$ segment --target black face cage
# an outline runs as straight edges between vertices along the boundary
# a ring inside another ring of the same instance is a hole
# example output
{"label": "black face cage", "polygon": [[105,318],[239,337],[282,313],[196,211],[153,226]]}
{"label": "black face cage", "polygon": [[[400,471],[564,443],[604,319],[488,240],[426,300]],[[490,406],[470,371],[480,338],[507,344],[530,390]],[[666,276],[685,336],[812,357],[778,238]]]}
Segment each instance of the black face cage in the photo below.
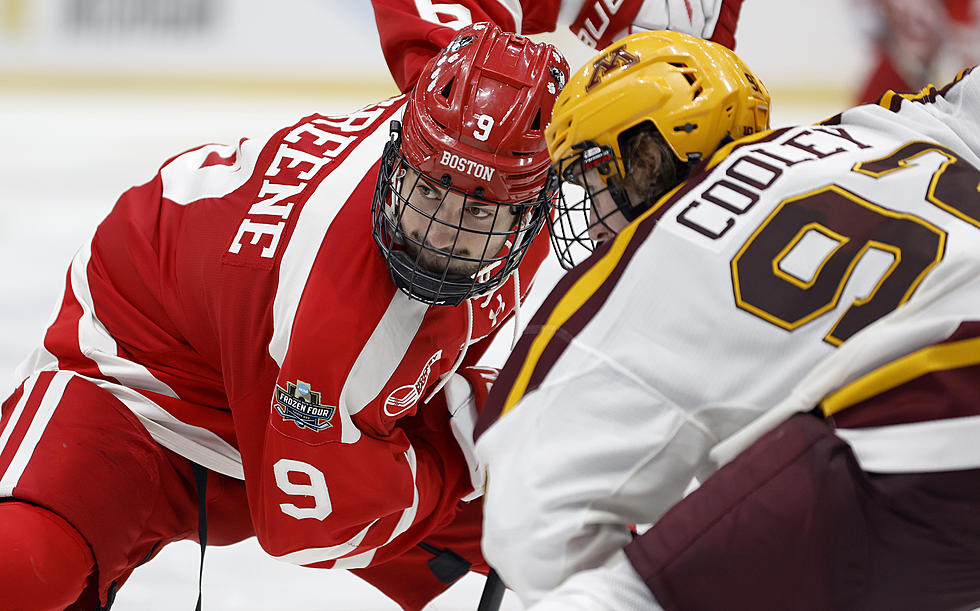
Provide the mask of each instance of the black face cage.
{"label": "black face cage", "polygon": [[[536,200],[518,204],[511,204],[482,198],[479,189],[473,194],[454,189],[447,174],[437,181],[425,176],[410,164],[400,153],[400,124],[392,121],[392,138],[385,146],[372,204],[373,236],[382,253],[392,278],[397,287],[413,299],[433,305],[458,305],[468,298],[484,294],[503,284],[511,272],[517,268],[531,243],[543,227],[553,192],[544,188]],[[501,212],[515,212],[515,221],[504,230],[480,230],[465,227],[464,216],[469,206],[474,204],[495,206],[494,221]],[[411,202],[411,196],[423,180],[445,192],[434,212],[423,210]],[[432,246],[427,239],[428,233],[435,225],[453,228],[456,232],[452,245],[445,250]],[[411,235],[402,229],[402,219],[408,209],[428,220],[423,235]],[[464,198],[458,214],[450,221],[436,216],[442,210],[450,191]],[[466,252],[457,249],[461,236],[481,236]],[[451,268],[461,266],[477,270],[472,273],[455,273]],[[405,179],[405,167],[415,170],[415,180]],[[498,242],[503,242],[503,246],[494,246]]]}
{"label": "black face cage", "polygon": [[[567,270],[580,263],[594,251],[596,245],[589,235],[589,229],[605,225],[614,233],[613,229],[606,224],[606,220],[617,213],[623,214],[628,221],[635,220],[646,208],[632,205],[625,190],[615,185],[612,179],[601,189],[594,190],[588,186],[585,176],[587,171],[595,169],[604,177],[618,171],[612,148],[608,146],[600,146],[593,142],[587,141],[572,147],[580,152],[561,159],[551,167],[548,182],[558,191],[554,214],[549,219],[549,232],[554,250],[562,267]],[[593,208],[593,201],[604,192],[608,192],[616,206],[607,213],[599,217]]]}

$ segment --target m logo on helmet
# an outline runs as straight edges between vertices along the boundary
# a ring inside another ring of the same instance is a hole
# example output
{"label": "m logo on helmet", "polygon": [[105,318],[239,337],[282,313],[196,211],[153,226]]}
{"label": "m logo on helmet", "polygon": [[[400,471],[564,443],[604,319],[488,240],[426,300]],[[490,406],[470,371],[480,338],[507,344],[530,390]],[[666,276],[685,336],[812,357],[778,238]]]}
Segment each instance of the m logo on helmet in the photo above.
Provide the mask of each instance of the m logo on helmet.
{"label": "m logo on helmet", "polygon": [[626,50],[625,45],[620,45],[595,60],[592,66],[592,74],[589,82],[585,88],[586,92],[598,85],[603,78],[614,70],[628,67],[638,63],[640,58]]}

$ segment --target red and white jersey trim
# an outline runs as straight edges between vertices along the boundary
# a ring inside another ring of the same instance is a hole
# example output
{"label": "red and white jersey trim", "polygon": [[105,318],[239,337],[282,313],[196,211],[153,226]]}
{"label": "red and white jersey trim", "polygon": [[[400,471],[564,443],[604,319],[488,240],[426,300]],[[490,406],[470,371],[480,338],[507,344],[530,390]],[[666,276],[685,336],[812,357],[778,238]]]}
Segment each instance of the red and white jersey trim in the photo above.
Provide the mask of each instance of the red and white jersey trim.
{"label": "red and white jersey trim", "polygon": [[[44,392],[39,402],[35,400],[34,391],[38,378],[32,378],[25,383],[23,394],[14,408],[6,427],[0,433],[0,448],[6,447],[15,429],[22,428],[17,426],[24,417],[31,421],[21,440],[14,439],[13,443],[17,448],[0,481],[0,497],[10,497],[36,448],[39,441],[58,404],[72,374],[65,372],[56,372],[46,388],[38,389]],[[38,405],[32,409],[28,409],[27,405]]]}
{"label": "red and white jersey trim", "polygon": [[163,408],[143,395],[129,388],[104,380],[78,375],[110,393],[127,407],[140,421],[155,441],[178,454],[212,470],[240,480],[245,480],[241,456],[238,450],[207,429],[189,424],[177,419]]}
{"label": "red and white jersey trim", "polygon": [[127,387],[146,390],[171,397],[178,398],[177,394],[166,384],[155,377],[143,366],[131,361],[119,357],[116,343],[95,313],[87,273],[91,252],[91,239],[79,249],[70,267],[70,287],[83,312],[78,322],[77,333],[80,351],[95,363],[102,375],[116,380]]}
{"label": "red and white jersey trim", "polygon": [[[231,193],[243,185],[250,178],[262,146],[267,139],[245,140],[237,146],[213,144],[204,146],[181,155],[161,169],[160,175],[163,186],[163,197],[178,205],[187,205],[206,198],[219,198]],[[209,165],[204,162],[217,157],[228,162]],[[188,175],[196,177],[194,181],[187,181]]]}
{"label": "red and white jersey trim", "polygon": [[274,330],[269,346],[269,354],[280,367],[287,351],[295,314],[321,243],[334,218],[362,179],[378,159],[378,151],[382,149],[389,136],[388,129],[389,121],[378,121],[371,134],[361,139],[344,163],[345,172],[332,172],[322,181],[301,211],[296,227],[284,253],[279,271],[278,285],[273,308]]}
{"label": "red and white jersey trim", "polygon": [[[133,389],[140,389],[175,398],[180,398],[169,386],[154,376],[142,365],[118,356],[117,345],[96,315],[86,273],[90,257],[90,241],[78,251],[70,267],[69,282],[72,293],[83,311],[76,328],[80,351],[94,363],[101,375],[109,379],[100,379],[70,372],[58,372],[69,376],[76,375],[93,383],[111,394],[130,409],[157,442],[171,450],[215,471],[239,479],[245,479],[239,451],[209,430],[180,421],[159,405]],[[57,359],[40,346],[20,365],[18,379],[24,379],[43,371],[58,371]],[[44,395],[47,402],[54,389],[49,388]],[[55,405],[60,399],[60,391],[54,399]]]}
{"label": "red and white jersey trim", "polygon": [[379,394],[402,360],[402,355],[406,353],[422,324],[428,305],[410,298],[399,290],[393,296],[383,316],[358,356],[348,375],[340,396],[340,407],[351,415],[357,414]]}

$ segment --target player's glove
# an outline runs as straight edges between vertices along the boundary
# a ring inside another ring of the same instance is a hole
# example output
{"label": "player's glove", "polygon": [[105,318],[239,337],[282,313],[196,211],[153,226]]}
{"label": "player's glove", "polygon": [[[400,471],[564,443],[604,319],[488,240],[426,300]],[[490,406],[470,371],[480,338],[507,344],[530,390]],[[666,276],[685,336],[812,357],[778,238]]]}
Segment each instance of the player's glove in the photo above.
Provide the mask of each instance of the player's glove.
{"label": "player's glove", "polygon": [[485,470],[477,460],[473,436],[478,413],[485,403],[490,387],[496,379],[499,370],[489,367],[474,366],[461,369],[454,374],[445,386],[443,390],[450,417],[450,423],[453,434],[466,460],[474,490],[461,500],[470,501],[482,496],[485,490],[486,479]]}
{"label": "player's glove", "polygon": [[741,6],[743,0],[624,0],[617,4],[584,2],[580,12],[569,28],[580,40],[597,49],[601,49],[627,35],[648,30],[674,30],[717,42],[734,49],[734,34]]}

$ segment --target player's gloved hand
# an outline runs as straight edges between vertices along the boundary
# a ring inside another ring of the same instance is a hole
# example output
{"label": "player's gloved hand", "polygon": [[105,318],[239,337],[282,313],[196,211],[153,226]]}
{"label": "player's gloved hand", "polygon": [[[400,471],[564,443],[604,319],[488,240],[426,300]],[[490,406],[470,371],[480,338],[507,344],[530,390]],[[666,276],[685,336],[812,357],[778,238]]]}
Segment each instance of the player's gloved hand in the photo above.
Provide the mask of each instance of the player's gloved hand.
{"label": "player's gloved hand", "polygon": [[666,29],[682,32],[719,43],[731,49],[735,49],[735,33],[742,0],[645,0],[625,35],[648,30]]}
{"label": "player's gloved hand", "polygon": [[623,0],[617,4],[584,2],[578,15],[569,27],[580,40],[597,49],[601,49],[630,34],[652,30],[674,30],[720,43],[734,49],[734,34],[741,5],[743,0]]}
{"label": "player's gloved hand", "polygon": [[453,434],[466,460],[474,490],[461,500],[468,501],[478,498],[484,494],[486,481],[485,469],[477,460],[473,435],[478,413],[483,408],[490,388],[500,371],[495,368],[474,366],[463,368],[456,372],[447,383],[443,390],[450,417],[450,423]]}
{"label": "player's gloved hand", "polygon": [[679,31],[703,38],[710,38],[714,25],[714,18],[719,6],[724,3],[717,0],[681,0],[644,1],[630,27],[629,33],[651,30],[670,30]]}

